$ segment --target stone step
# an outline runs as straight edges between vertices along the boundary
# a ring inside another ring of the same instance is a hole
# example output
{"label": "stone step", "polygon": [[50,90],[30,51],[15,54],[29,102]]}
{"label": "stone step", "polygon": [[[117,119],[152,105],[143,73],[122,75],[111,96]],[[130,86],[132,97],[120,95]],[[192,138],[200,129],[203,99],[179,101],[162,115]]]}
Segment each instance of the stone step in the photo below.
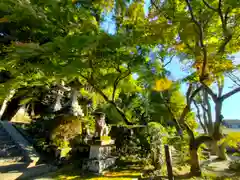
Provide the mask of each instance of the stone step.
{"label": "stone step", "polygon": [[5,158],[1,157],[0,158],[0,166],[2,164],[9,163],[13,163],[18,162],[23,160],[25,158],[22,156],[15,156],[13,157],[3,157]]}
{"label": "stone step", "polygon": [[0,152],[0,157],[9,157],[18,156],[22,156],[23,155],[21,150],[17,148],[13,148],[9,147],[10,148],[1,149]]}
{"label": "stone step", "polygon": [[[3,165],[0,164],[0,172],[3,173],[10,173],[24,170],[25,169],[28,167],[29,163],[25,162],[17,162],[13,163],[8,163],[8,164],[6,163]],[[0,176],[1,178],[1,174]]]}

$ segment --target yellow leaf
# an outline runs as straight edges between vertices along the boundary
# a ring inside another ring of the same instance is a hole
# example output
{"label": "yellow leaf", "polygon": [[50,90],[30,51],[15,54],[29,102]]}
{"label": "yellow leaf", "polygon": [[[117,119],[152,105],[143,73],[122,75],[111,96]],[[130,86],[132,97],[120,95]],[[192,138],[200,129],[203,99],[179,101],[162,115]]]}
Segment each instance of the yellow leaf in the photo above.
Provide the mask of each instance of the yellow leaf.
{"label": "yellow leaf", "polygon": [[163,79],[156,80],[154,90],[159,91],[164,91],[170,88],[172,84],[172,81],[168,80],[167,78],[163,78]]}
{"label": "yellow leaf", "polygon": [[178,49],[180,51],[184,49],[185,45],[182,43],[181,44],[177,44],[175,47],[177,51]]}

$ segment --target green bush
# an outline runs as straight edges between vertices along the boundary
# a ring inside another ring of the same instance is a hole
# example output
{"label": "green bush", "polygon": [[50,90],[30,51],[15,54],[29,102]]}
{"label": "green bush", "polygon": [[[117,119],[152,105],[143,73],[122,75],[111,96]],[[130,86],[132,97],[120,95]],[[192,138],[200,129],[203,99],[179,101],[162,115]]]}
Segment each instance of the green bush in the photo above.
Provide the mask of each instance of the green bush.
{"label": "green bush", "polygon": [[232,149],[235,149],[236,150],[240,148],[240,132],[232,132],[230,133],[229,133],[225,139],[225,143],[226,142],[228,147]]}
{"label": "green bush", "polygon": [[162,168],[164,160],[164,152],[163,145],[167,143],[168,134],[166,130],[161,124],[152,122],[148,124],[148,141],[150,145],[150,152],[149,157],[151,161],[151,164],[156,168],[154,169],[159,170]]}
{"label": "green bush", "polygon": [[[27,130],[28,132],[31,136],[34,141],[35,146],[40,150],[48,154],[54,158],[55,157],[54,152],[58,149],[62,149],[62,152],[61,157],[63,157],[67,155],[70,149],[70,147],[73,147],[73,142],[72,144],[73,139],[81,139],[81,121],[79,118],[69,115],[57,116],[57,117],[53,114],[49,114],[37,120],[30,125]],[[49,154],[49,152],[53,152],[51,153]]]}
{"label": "green bush", "polygon": [[66,116],[61,116],[57,118],[54,120],[55,122],[54,126],[51,132],[50,138],[54,145],[58,146],[60,148],[65,148],[69,146],[69,141],[73,140],[74,138],[80,134],[81,134],[81,120],[77,117],[69,115],[64,115]]}

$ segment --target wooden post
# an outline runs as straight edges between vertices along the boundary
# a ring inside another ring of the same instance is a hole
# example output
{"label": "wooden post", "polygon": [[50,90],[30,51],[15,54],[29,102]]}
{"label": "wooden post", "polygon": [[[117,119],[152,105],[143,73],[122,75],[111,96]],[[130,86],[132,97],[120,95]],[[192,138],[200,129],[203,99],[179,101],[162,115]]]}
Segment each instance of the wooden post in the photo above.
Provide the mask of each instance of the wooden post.
{"label": "wooden post", "polygon": [[166,162],[168,175],[168,179],[170,180],[174,180],[174,178],[172,168],[172,160],[171,153],[169,149],[169,146],[168,145],[164,145],[165,153]]}

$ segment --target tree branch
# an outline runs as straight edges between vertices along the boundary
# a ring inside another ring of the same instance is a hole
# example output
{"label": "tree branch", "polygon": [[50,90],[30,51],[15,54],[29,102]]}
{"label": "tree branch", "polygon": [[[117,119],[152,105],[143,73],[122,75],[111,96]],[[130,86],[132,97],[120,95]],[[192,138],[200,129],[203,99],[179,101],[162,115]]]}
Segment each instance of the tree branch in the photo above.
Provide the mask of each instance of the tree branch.
{"label": "tree branch", "polygon": [[189,100],[191,99],[189,99],[192,89],[192,84],[189,84],[189,86],[186,94],[187,104],[189,104]]}
{"label": "tree branch", "polygon": [[220,99],[223,101],[233,95],[239,92],[240,92],[240,87],[237,88],[223,95]]}
{"label": "tree branch", "polygon": [[115,108],[122,118],[124,122],[128,125],[133,125],[133,123],[129,122],[124,113],[124,112],[121,111],[120,108],[118,108],[117,104],[108,98],[95,84],[94,86],[94,83],[85,76],[81,74],[79,75],[86,80],[96,91],[98,93],[102,96],[107,103],[112,104],[114,108]]}
{"label": "tree branch", "polygon": [[189,99],[189,100],[190,105],[196,95],[198,94],[196,93],[200,93],[199,92],[202,88],[202,86],[199,86],[197,89],[196,88],[192,94]]}
{"label": "tree branch", "polygon": [[187,114],[190,110],[191,106],[191,104],[194,98],[200,90],[201,90],[202,86],[200,86],[194,90],[192,94],[190,95],[192,87],[190,85],[188,89],[187,95],[191,97],[186,97],[187,99],[187,103],[184,109],[183,110],[183,111],[179,119],[179,123],[182,124],[184,123],[184,120]]}
{"label": "tree branch", "polygon": [[185,42],[185,43],[189,50],[191,50],[194,54],[195,52],[195,50],[188,44],[190,43]]}
{"label": "tree branch", "polygon": [[114,103],[115,101],[115,96],[118,84],[119,84],[119,82],[127,77],[131,74],[131,72],[129,68],[129,67],[128,65],[128,69],[125,73],[127,74],[123,76],[122,77],[121,71],[118,72],[120,72],[119,76],[115,79],[113,87],[112,100]]}
{"label": "tree branch", "polygon": [[204,87],[204,88],[207,92],[212,98],[215,103],[217,100],[217,95],[213,92],[211,88],[209,88],[203,81],[202,83]]}
{"label": "tree branch", "polygon": [[197,21],[195,17],[194,18],[193,10],[189,1],[190,0],[185,0],[185,1],[187,4],[191,17],[192,20],[199,29],[199,38],[201,49],[203,53],[203,63],[201,75],[200,80],[203,80],[205,77],[205,71],[207,64],[207,50],[204,44],[204,36],[203,29],[201,23]]}
{"label": "tree branch", "polygon": [[182,137],[182,134],[180,133],[182,130],[182,129],[178,121],[175,117],[173,112],[172,111],[171,107],[169,105],[170,103],[168,99],[166,101],[166,98],[163,98],[165,106],[167,107],[168,111],[169,112],[171,116],[173,121],[174,121],[176,130],[177,130],[178,134]]}
{"label": "tree branch", "polygon": [[236,85],[240,86],[240,78],[235,75],[231,73],[227,73],[227,77],[231,79],[231,81],[233,81]]}
{"label": "tree branch", "polygon": [[228,7],[225,14],[224,20],[227,24],[228,15],[230,12],[230,7]]}
{"label": "tree branch", "polygon": [[213,7],[204,0],[202,0],[205,5],[210,9],[214,11],[218,11],[216,10],[218,9]]}
{"label": "tree branch", "polygon": [[[156,10],[160,11],[159,8],[154,1],[155,0],[151,0],[151,4],[155,7]],[[167,20],[171,20],[171,18],[165,13],[163,13],[163,15]]]}
{"label": "tree branch", "polygon": [[193,102],[197,110],[197,117],[199,120],[199,122],[204,131],[204,133],[208,132],[206,131],[206,127],[205,127],[203,122],[202,121],[200,111],[200,109],[196,101],[197,100],[193,100]]}
{"label": "tree branch", "polygon": [[198,22],[194,16],[192,7],[191,6],[189,1],[187,0],[185,0],[186,3],[188,7],[191,17],[192,21],[199,27],[200,27],[200,23]]}
{"label": "tree branch", "polygon": [[174,57],[175,56],[171,56],[169,61],[165,64],[164,65],[163,67],[165,67],[172,62],[172,61]]}
{"label": "tree branch", "polygon": [[223,53],[225,50],[226,45],[227,45],[232,38],[232,32],[228,31],[227,28],[227,24],[228,14],[230,11],[229,7],[226,11],[225,18],[222,12],[222,0],[219,0],[218,7],[217,11],[220,17],[222,23],[222,27],[223,31],[224,39],[223,43],[221,44],[219,48],[218,53]]}
{"label": "tree branch", "polygon": [[203,111],[207,112],[208,110],[202,103],[201,106],[203,110]]}

